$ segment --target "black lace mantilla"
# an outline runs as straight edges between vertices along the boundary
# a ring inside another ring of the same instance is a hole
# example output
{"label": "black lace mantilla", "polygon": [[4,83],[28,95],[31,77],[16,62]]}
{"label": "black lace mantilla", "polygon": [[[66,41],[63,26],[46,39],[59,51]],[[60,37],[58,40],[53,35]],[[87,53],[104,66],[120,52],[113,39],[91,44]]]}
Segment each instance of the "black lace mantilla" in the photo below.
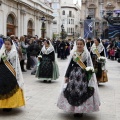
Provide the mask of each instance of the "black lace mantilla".
{"label": "black lace mantilla", "polygon": [[0,100],[3,100],[11,97],[18,91],[19,87],[18,83],[17,82],[16,78],[7,67],[4,63],[2,59],[1,58],[0,67]]}
{"label": "black lace mantilla", "polygon": [[94,92],[94,88],[92,87],[88,87],[89,80],[88,82],[87,77],[85,71],[84,71],[79,67],[74,67],[72,71],[70,72],[69,81],[65,90],[64,91],[64,95],[66,99],[67,99],[69,104],[73,106],[80,106],[82,104],[88,99],[92,96],[93,96]]}

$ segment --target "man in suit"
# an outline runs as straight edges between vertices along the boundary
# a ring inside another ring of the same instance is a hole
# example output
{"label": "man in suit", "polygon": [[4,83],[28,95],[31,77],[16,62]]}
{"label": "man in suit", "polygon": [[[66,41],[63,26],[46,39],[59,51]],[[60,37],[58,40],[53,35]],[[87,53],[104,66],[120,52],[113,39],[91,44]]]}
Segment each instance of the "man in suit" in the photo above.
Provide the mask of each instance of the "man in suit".
{"label": "man in suit", "polygon": [[90,52],[92,46],[94,42],[93,42],[91,38],[88,38],[87,41],[86,45],[89,52]]}

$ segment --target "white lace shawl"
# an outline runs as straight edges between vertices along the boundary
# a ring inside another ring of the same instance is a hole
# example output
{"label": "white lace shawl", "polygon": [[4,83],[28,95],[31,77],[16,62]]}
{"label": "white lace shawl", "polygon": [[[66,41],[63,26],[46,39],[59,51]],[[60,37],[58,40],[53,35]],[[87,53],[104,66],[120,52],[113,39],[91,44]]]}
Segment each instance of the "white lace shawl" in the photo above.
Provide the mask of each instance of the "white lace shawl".
{"label": "white lace shawl", "polygon": [[[16,78],[20,88],[23,90],[24,88],[24,83],[23,76],[21,70],[19,59],[17,51],[15,46],[14,43],[13,43],[11,51],[7,54],[7,60],[10,60],[10,62],[15,70],[16,72]],[[4,53],[5,55],[5,49],[6,51],[5,46],[6,45],[3,45],[0,51],[0,61],[3,54]]]}
{"label": "white lace shawl", "polygon": [[51,45],[46,49],[45,45],[44,45],[41,51],[43,54],[47,54],[47,55],[53,52],[54,51],[54,47]]}
{"label": "white lace shawl", "polygon": [[92,53],[95,54],[96,54],[95,51],[96,48],[100,54],[104,49],[104,47],[102,43],[98,43],[100,44],[98,46],[94,45],[96,44],[94,43],[91,48]]}

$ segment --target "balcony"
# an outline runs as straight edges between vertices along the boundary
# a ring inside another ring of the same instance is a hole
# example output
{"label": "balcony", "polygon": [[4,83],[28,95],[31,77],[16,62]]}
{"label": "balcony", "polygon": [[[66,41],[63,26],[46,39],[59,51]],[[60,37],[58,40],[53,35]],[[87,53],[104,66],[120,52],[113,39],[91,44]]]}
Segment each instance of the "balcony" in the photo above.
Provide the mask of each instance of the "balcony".
{"label": "balcony", "polygon": [[73,33],[67,33],[67,35],[72,36],[73,36]]}
{"label": "balcony", "polygon": [[75,16],[73,15],[67,15],[67,17],[75,18]]}

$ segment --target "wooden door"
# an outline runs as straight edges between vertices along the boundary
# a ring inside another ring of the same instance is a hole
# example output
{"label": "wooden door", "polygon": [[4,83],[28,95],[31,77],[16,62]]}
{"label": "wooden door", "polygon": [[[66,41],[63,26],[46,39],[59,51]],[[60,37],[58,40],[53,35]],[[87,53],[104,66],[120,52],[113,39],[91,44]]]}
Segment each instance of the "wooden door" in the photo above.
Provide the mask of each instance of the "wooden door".
{"label": "wooden door", "polygon": [[7,24],[7,36],[14,35],[15,35],[15,26],[13,25]]}

